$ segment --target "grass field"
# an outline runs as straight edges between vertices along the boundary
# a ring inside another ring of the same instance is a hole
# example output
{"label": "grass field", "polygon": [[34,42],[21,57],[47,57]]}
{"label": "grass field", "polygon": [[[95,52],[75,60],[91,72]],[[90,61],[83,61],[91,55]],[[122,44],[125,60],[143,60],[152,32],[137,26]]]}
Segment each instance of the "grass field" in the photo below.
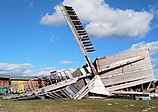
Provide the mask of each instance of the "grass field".
{"label": "grass field", "polygon": [[119,99],[83,99],[81,100],[24,100],[20,101],[4,100],[0,100],[0,112],[158,112],[158,100],[142,101],[133,100]]}

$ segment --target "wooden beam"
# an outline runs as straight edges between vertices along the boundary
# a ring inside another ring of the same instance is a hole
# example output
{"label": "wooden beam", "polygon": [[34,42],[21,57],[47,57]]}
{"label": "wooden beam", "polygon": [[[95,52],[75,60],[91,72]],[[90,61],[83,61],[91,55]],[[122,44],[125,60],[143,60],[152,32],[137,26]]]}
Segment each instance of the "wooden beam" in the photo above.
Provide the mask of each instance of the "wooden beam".
{"label": "wooden beam", "polygon": [[151,77],[147,77],[147,78],[136,81],[129,82],[117,85],[109,86],[111,87],[106,87],[106,88],[109,92],[112,91],[118,90],[126,88],[131,87],[145,83],[150,82],[152,80],[153,80],[155,79]]}
{"label": "wooden beam", "polygon": [[149,89],[152,83],[153,82],[150,82],[146,90],[147,93]]}

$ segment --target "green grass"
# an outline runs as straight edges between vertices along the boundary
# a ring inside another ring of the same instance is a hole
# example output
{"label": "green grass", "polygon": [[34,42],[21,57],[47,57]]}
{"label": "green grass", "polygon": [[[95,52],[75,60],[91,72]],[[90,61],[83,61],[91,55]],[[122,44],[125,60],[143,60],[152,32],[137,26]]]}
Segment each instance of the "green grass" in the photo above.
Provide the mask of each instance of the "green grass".
{"label": "green grass", "polygon": [[148,110],[148,112],[158,112],[158,100],[144,101],[129,100],[123,99],[83,99],[81,100],[24,100],[20,101],[4,100],[0,100],[0,112],[143,112],[143,110]]}

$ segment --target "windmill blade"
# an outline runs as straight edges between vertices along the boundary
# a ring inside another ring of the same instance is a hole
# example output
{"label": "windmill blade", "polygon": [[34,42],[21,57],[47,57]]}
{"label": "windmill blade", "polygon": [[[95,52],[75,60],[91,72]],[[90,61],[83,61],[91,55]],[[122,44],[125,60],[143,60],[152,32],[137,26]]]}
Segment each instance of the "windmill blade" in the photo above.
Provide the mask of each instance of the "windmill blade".
{"label": "windmill blade", "polygon": [[[74,7],[69,6],[65,6],[61,4],[60,6],[62,13],[63,11],[64,17],[65,15],[67,19],[66,19],[70,28],[74,35],[74,36],[76,39],[83,54],[86,55],[88,53],[96,52],[95,51],[95,49],[86,31],[81,22],[74,9],[72,8]],[[87,46],[93,48],[93,50],[91,50],[87,49]],[[87,41],[89,42],[84,42]]]}

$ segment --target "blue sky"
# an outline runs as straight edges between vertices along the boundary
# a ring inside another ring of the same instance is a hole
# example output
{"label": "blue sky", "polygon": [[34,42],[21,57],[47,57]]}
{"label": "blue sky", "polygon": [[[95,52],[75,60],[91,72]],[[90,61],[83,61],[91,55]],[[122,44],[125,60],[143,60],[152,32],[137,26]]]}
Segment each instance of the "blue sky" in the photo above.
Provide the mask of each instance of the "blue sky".
{"label": "blue sky", "polygon": [[[16,75],[23,75],[36,74],[40,75],[48,72],[53,69],[57,69],[58,70],[71,68],[75,69],[82,66],[85,62],[85,60],[79,49],[73,36],[70,30],[59,10],[55,7],[63,1],[63,0],[43,0],[39,2],[38,0],[1,0],[0,7],[0,73],[4,73]],[[103,56],[115,54],[127,50],[133,50],[147,47],[151,49],[152,62],[154,65],[156,71],[158,71],[158,4],[158,0],[104,0],[106,1],[100,0],[74,0],[64,0],[64,3],[68,5],[73,5],[78,14],[92,39],[94,45],[96,49],[96,53],[89,55],[93,61],[97,56]],[[98,14],[94,11],[97,10]],[[103,23],[103,26],[99,25]]]}

